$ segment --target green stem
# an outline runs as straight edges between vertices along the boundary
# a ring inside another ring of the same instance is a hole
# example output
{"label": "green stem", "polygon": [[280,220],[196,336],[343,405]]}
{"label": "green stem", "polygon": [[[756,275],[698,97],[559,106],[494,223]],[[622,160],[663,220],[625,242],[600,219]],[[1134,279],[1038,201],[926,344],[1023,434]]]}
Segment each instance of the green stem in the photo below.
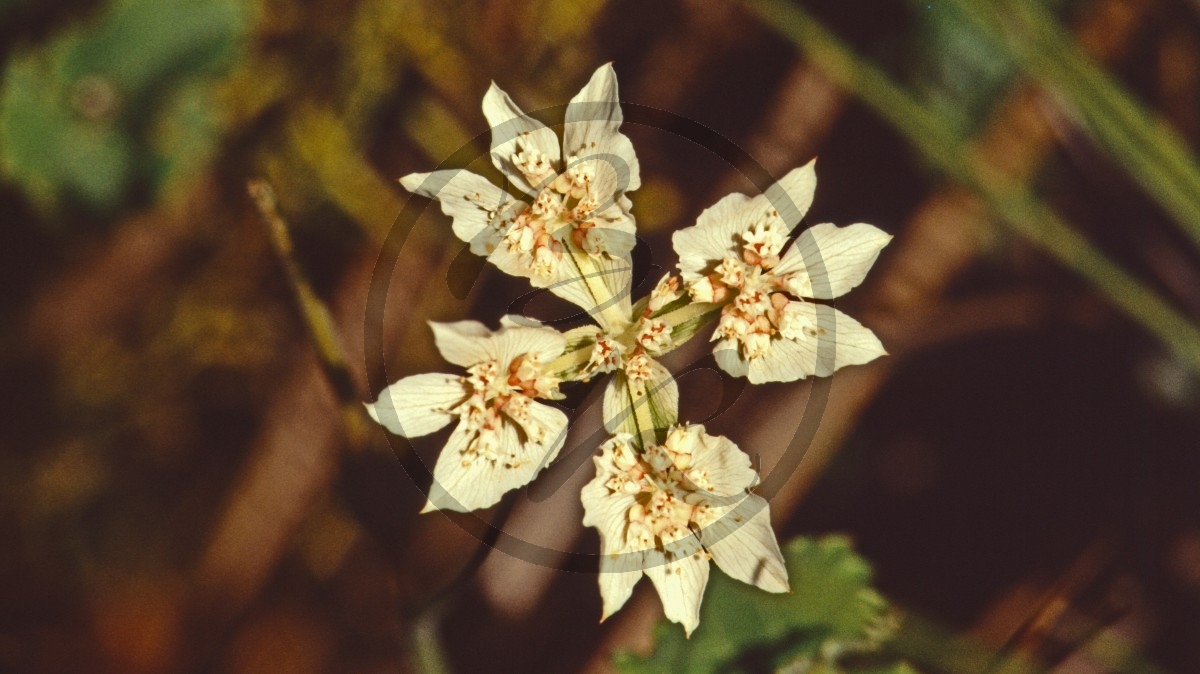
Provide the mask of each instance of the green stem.
{"label": "green stem", "polygon": [[1196,245],[1200,247],[1200,169],[1183,142],[1154,112],[1144,107],[1083,52],[1046,9],[1028,0],[1007,0],[998,6],[971,0],[948,0],[951,6],[999,47],[1010,52],[1027,73],[1047,88],[1056,92],[1080,115],[1084,124],[1116,162],[1176,219]]}
{"label": "green stem", "polygon": [[295,257],[287,225],[280,214],[274,191],[265,180],[253,180],[248,183],[248,190],[268,231],[271,244],[283,267],[320,362],[322,370],[338,401],[344,426],[352,448],[359,448],[366,445],[373,425],[360,403],[347,363],[347,359],[331,314],[312,288]]}

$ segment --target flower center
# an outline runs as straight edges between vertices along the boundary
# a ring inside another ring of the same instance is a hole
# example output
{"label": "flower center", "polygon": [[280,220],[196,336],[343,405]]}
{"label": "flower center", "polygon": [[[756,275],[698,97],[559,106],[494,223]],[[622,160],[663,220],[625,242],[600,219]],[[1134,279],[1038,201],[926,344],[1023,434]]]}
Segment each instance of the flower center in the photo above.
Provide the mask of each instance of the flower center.
{"label": "flower center", "polygon": [[[605,228],[600,226],[607,217],[599,209],[614,196],[595,194],[596,160],[580,160],[575,154],[568,157],[567,168],[559,174],[550,158],[536,148],[524,146],[520,141],[510,159],[522,173],[530,185],[541,189],[534,201],[514,217],[497,220],[496,213],[489,213],[489,218],[501,244],[518,257],[524,267],[531,270],[534,278],[547,282],[556,278],[564,253],[569,253],[571,248],[595,255],[611,251]],[[487,246],[489,253],[496,248],[496,243]],[[513,204],[506,204],[506,209],[511,209]]]}
{"label": "flower center", "polygon": [[467,467],[480,459],[509,468],[517,468],[525,463],[519,443],[502,446],[501,439],[502,425],[505,417],[521,426],[530,441],[541,443],[547,439],[548,430],[535,419],[531,412],[532,398],[547,397],[556,390],[559,382],[556,378],[543,372],[538,357],[531,354],[524,354],[512,360],[505,372],[498,360],[485,361],[470,367],[462,380],[472,391],[466,400],[454,411],[459,414],[470,438],[462,454],[462,466]]}
{"label": "flower center", "polygon": [[690,536],[697,528],[705,526],[715,519],[713,509],[707,505],[707,493],[713,486],[706,469],[693,467],[691,463],[694,441],[685,428],[673,430],[663,445],[649,444],[640,457],[625,438],[614,439],[612,460],[615,471],[605,484],[612,492],[633,495],[635,500],[626,513],[627,524],[625,542],[626,550],[639,551],[654,549],[671,554],[667,546]]}

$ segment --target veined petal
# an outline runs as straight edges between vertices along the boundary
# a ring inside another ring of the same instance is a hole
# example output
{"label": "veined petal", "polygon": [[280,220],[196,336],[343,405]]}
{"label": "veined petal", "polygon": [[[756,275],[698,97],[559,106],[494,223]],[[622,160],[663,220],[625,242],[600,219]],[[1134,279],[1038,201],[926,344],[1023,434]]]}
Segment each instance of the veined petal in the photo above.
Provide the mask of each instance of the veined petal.
{"label": "veined petal", "polygon": [[629,509],[637,503],[633,495],[609,490],[605,483],[617,471],[611,462],[613,453],[611,441],[603,446],[600,455],[593,458],[596,469],[596,477],[585,485],[580,495],[584,510],[583,524],[597,529],[601,539],[598,581],[603,601],[602,621],[624,605],[642,574],[644,553],[640,551],[624,551]]}
{"label": "veined petal", "polygon": [[748,361],[741,352],[738,342],[732,339],[721,339],[714,345],[712,353],[716,362],[722,370],[735,377],[748,377],[750,366]]}
{"label": "veined petal", "polygon": [[733,193],[724,197],[712,206],[704,210],[697,219],[697,224],[675,232],[672,237],[673,246],[680,259],[679,268],[684,281],[694,280],[707,272],[726,257],[738,255],[740,243],[737,237],[750,225],[752,199],[743,194]]}
{"label": "veined petal", "polygon": [[459,239],[470,244],[471,250],[476,255],[487,256],[498,246],[509,221],[525,209],[526,205],[486,179],[465,169],[451,169],[425,173],[414,173],[399,179],[402,186],[412,193],[438,200],[444,213],[452,218],[452,229]]}
{"label": "veined petal", "polygon": [[694,439],[692,465],[705,469],[707,480],[712,483],[712,493],[723,496],[731,496],[739,494],[754,486],[758,480],[757,474],[751,466],[750,457],[727,437],[707,434],[703,425],[690,425],[676,431],[689,434]]}
{"label": "veined petal", "polygon": [[775,212],[789,229],[796,226],[811,205],[816,184],[814,161],[791,171],[761,194],[752,198],[739,193],[729,194],[700,214],[696,225],[680,230],[673,235],[673,245],[680,258],[679,267],[684,281],[692,281],[705,274],[727,257],[740,258],[743,233],[758,219]]}
{"label": "veined petal", "polygon": [[[561,153],[557,135],[539,121],[523,113],[510,97],[493,82],[484,97],[482,106],[484,115],[492,129],[491,155],[494,165],[520,189],[530,195],[535,195],[548,180],[552,180],[561,164]],[[528,174],[528,167],[522,167],[514,158],[522,152],[537,152],[548,161],[548,172]]]}
{"label": "veined petal", "polygon": [[589,194],[597,208],[592,215],[591,220],[597,228],[603,228],[606,234],[604,251],[611,255],[621,257],[629,257],[636,243],[636,222],[630,211],[632,203],[625,194],[625,188],[618,171],[612,166],[601,160],[597,159],[586,162],[593,165],[592,173],[594,178],[589,189]]}
{"label": "veined petal", "polygon": [[441,354],[448,362],[464,367],[470,367],[495,357],[489,345],[493,334],[487,327],[478,321],[438,322],[429,321],[429,325],[434,335],[435,344]]}
{"label": "veined petal", "polygon": [[600,456],[594,456],[593,460],[596,470],[596,476],[581,490],[581,501],[584,508],[583,524],[597,529],[601,538],[601,551],[607,554],[621,550],[624,546],[628,510],[637,502],[633,495],[619,492],[614,494],[606,485],[608,478],[618,471],[613,465],[611,440],[601,447]]}
{"label": "veined petal", "polygon": [[601,623],[625,604],[631,595],[634,588],[643,575],[643,571],[645,552],[630,552],[606,554],[602,552],[599,562],[599,574],[598,579],[603,605]]}
{"label": "veined petal", "polygon": [[602,403],[602,414],[605,427],[610,433],[625,432],[636,436],[639,431],[647,431],[652,429],[638,427],[638,415],[649,419],[656,429],[665,429],[678,421],[679,394],[678,383],[667,368],[652,358],[635,356],[625,362],[626,369],[616,372],[606,387]]}
{"label": "veined petal", "polygon": [[[631,300],[633,269],[632,258],[628,253],[620,257],[606,255],[596,258],[597,266],[606,286],[612,294],[619,312],[623,316],[628,316],[631,312],[632,304]],[[624,329],[625,325],[619,326],[609,325],[606,316],[602,316],[600,311],[592,316],[606,330]],[[625,232],[611,232],[610,237],[634,239],[632,235]]]}
{"label": "veined petal", "polygon": [[868,329],[851,317],[830,306],[801,301],[790,302],[788,311],[793,313],[793,320],[808,325],[808,330],[784,330],[783,338],[773,337],[766,356],[748,361],[748,378],[751,383],[792,381],[810,376],[828,376],[841,367],[866,363],[886,353],[877,337]]}
{"label": "veined petal", "polygon": [[515,453],[517,465],[508,465],[508,457],[493,461],[481,456],[470,456],[469,449],[476,432],[464,421],[458,424],[440,455],[434,469],[433,480],[426,505],[421,512],[429,512],[436,509],[464,512],[487,508],[498,502],[506,492],[528,485],[544,465],[544,447],[536,443],[524,443],[515,423],[507,421],[494,431],[484,431],[497,433],[501,456],[511,452]]}
{"label": "veined petal", "polygon": [[405,377],[384,389],[376,402],[366,406],[371,417],[393,433],[408,438],[418,437],[432,433],[449,424],[453,417],[449,410],[461,403],[470,393],[459,376],[432,373]]}
{"label": "veined petal", "polygon": [[510,324],[502,326],[498,332],[494,333],[490,347],[495,357],[503,364],[507,364],[519,356],[526,354],[535,357],[543,364],[547,364],[562,354],[566,344],[566,336],[552,327],[527,327]]}
{"label": "veined petal", "polygon": [[662,552],[653,551],[646,554],[646,574],[653,582],[663,604],[665,616],[672,621],[682,624],[688,637],[698,625],[700,605],[709,575],[709,563],[694,535],[667,545],[667,553],[672,555],[669,562]]}
{"label": "veined petal", "polygon": [[771,273],[778,278],[792,273],[800,275],[801,285],[810,291],[799,296],[821,299],[832,299],[842,295],[860,284],[884,247],[893,237],[870,224],[859,223],[840,228],[827,222],[810,228],[802,233],[784,255],[780,263]]}
{"label": "veined petal", "polygon": [[633,420],[634,411],[630,402],[629,383],[624,371],[617,371],[605,386],[602,402],[602,415],[605,429],[612,433],[621,431],[637,435]]}
{"label": "veined petal", "polygon": [[783,221],[790,229],[797,225],[810,208],[816,187],[815,159],[803,166],[792,170],[781,179],[769,187],[765,192],[754,199],[754,208],[764,207],[768,204],[776,210]]}
{"label": "veined petal", "polygon": [[733,578],[756,586],[769,592],[787,592],[789,588],[788,577],[783,558],[770,522],[768,502],[762,497],[750,494],[734,507],[719,508],[722,516],[700,530],[699,535],[702,543],[720,569]]}
{"label": "veined petal", "polygon": [[[614,326],[610,321],[610,315],[628,315],[630,306],[628,294],[630,282],[624,279],[631,278],[632,265],[624,259],[614,258],[608,255],[575,255],[564,254],[555,274],[551,279],[542,281],[536,278],[530,279],[532,285],[545,288],[557,296],[574,304],[582,309],[606,330],[623,330],[627,325]],[[608,297],[598,304],[592,288],[593,284],[600,286]],[[626,237],[621,231],[605,230],[612,241]],[[612,287],[622,283],[626,284],[625,290],[620,291]],[[586,265],[581,270],[580,264]]]}
{"label": "veined petal", "polygon": [[580,157],[597,156],[612,166],[620,176],[620,191],[635,191],[640,185],[640,167],[630,139],[618,131],[623,118],[619,102],[617,78],[610,62],[597,69],[588,83],[570,102],[566,110],[564,132],[564,151],[566,155]]}

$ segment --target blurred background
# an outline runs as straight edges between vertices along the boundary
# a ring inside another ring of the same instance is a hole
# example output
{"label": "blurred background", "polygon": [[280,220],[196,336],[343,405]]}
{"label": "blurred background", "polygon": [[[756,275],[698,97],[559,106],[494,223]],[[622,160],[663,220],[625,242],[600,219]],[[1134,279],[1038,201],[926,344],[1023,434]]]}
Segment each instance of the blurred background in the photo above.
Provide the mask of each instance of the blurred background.
{"label": "blurred background", "polygon": [[[492,325],[527,288],[487,268],[469,294],[450,292],[446,278],[461,248],[438,209],[408,198],[395,179],[442,164],[486,169],[487,129],[479,101],[493,79],[529,111],[565,103],[601,63],[614,60],[623,100],[674,113],[714,132],[626,124],[642,165],[643,188],[632,195],[640,233],[639,279],[675,264],[668,237],[728,191],[752,192],[818,154],[818,196],[806,222],[870,222],[896,235],[865,284],[838,305],[880,334],[891,356],[825,383],[754,386],[708,425],[759,457],[764,475],[778,465],[803,418],[820,427],[799,439],[803,462],[771,502],[779,540],[852,561],[850,596],[888,602],[886,650],[923,672],[1200,672],[1200,168],[1200,4],[1189,0],[777,0],[565,1],[401,0],[0,0],[0,393],[0,670],[27,672],[193,672],[591,671],[681,668],[686,649],[722,643],[692,669],[760,671],[779,665],[708,614],[689,645],[674,626],[657,632],[659,601],[646,581],[622,612],[602,625],[594,570],[566,553],[596,554],[597,536],[579,526],[578,487],[591,476],[585,467],[546,502],[515,495],[484,518],[417,514],[442,434],[409,445],[363,423],[357,406],[398,376],[443,370],[424,321],[475,318]],[[537,565],[497,552],[478,565],[483,522],[503,515],[506,531],[546,548]],[[683,379],[685,416],[711,415],[716,375],[702,370]],[[791,571],[814,575],[795,600],[844,606],[817,562]],[[264,223],[245,187],[252,178],[270,181],[285,225]],[[794,662],[790,671],[858,671],[849,663]],[[537,299],[531,314],[562,317],[564,306]],[[704,355],[702,344],[671,361],[676,368]],[[725,138],[754,159],[715,150]],[[735,610],[760,611],[752,594]]]}

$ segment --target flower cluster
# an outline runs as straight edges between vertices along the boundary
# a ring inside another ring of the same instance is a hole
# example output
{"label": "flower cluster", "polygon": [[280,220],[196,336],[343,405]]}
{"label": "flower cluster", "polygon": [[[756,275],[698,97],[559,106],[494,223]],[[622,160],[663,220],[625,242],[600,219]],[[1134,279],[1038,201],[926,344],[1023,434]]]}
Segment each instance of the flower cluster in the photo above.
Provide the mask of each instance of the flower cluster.
{"label": "flower cluster", "polygon": [[503,272],[524,278],[583,308],[595,322],[563,333],[521,317],[505,317],[496,332],[477,322],[431,323],[436,345],[447,361],[466,370],[460,375],[424,374],[407,377],[387,387],[367,409],[388,430],[408,438],[430,434],[458,420],[438,459],[425,509],[468,511],[493,506],[508,492],[526,485],[555,458],[565,443],[568,419],[558,407],[539,401],[560,398],[559,385],[609,375],[603,397],[603,419],[609,437],[595,457],[596,477],[583,488],[584,524],[598,529],[601,541],[599,582],[605,618],[623,605],[644,573],[662,598],[666,615],[690,633],[696,626],[711,559],[725,574],[773,593],[788,591],[787,573],[771,525],[767,501],[753,492],[759,480],[746,454],[730,440],[678,419],[678,384],[658,358],[697,334],[708,318],[716,318],[713,355],[721,369],[754,383],[792,381],[867,362],[885,353],[873,332],[821,300],[832,300],[860,284],[890,236],[870,225],[820,225],[792,234],[812,201],[816,181],[813,162],[792,171],[760,196],[729,195],[701,213],[695,225],[676,232],[672,240],[679,257],[678,274],[667,274],[636,304],[630,299],[635,224],[627,194],[640,186],[640,168],[630,140],[619,131],[622,118],[613,68],[605,64],[567,107],[562,136],[521,111],[494,83],[484,98],[483,111],[493,129],[491,158],[517,196],[464,169],[407,175],[400,182],[411,192],[438,200],[456,235]]}

